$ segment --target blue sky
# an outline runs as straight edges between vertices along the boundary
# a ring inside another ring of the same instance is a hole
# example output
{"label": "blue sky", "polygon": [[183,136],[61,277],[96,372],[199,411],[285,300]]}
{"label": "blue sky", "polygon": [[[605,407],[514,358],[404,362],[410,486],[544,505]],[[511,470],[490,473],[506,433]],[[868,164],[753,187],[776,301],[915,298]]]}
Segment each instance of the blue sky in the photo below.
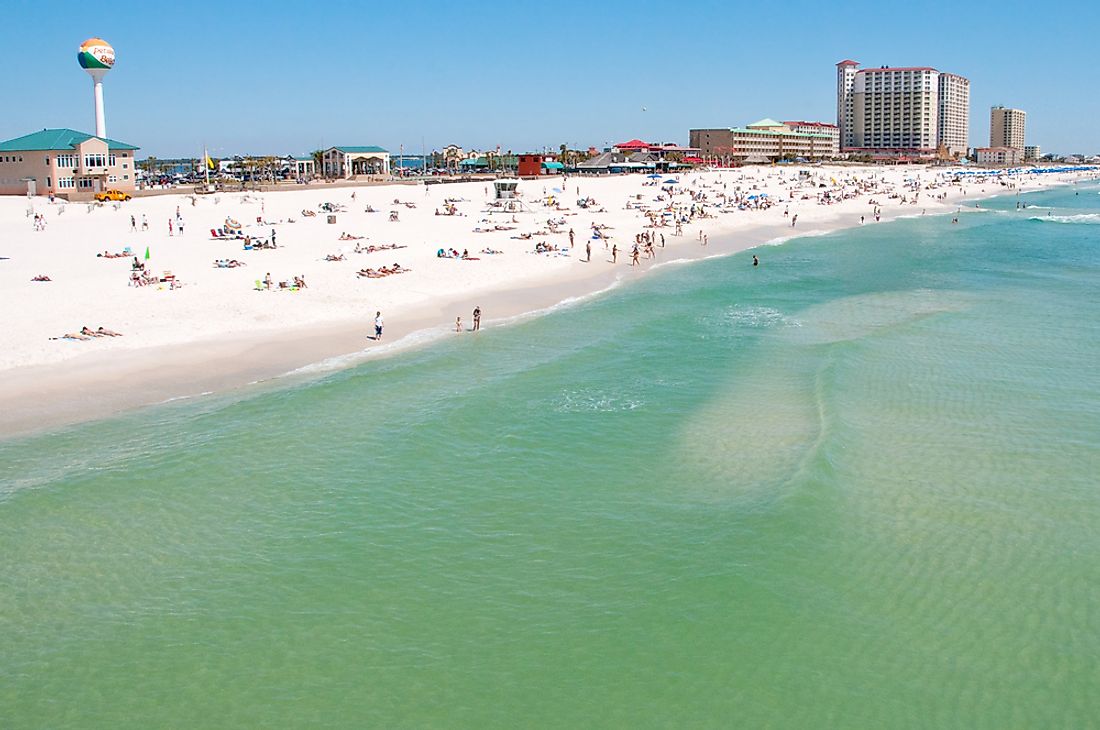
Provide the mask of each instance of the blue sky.
{"label": "blue sky", "polygon": [[1080,37],[1100,26],[1100,5],[1091,3],[927,2],[904,6],[889,2],[556,2],[282,2],[131,2],[57,3],[16,0],[6,6],[0,37],[11,66],[2,84],[8,103],[0,120],[0,140],[52,126],[94,131],[91,83],[75,62],[78,44],[89,36],[102,36],[116,48],[118,62],[105,83],[108,134],[160,157],[199,155],[204,142],[214,154],[302,153],[332,144],[375,144],[412,153],[453,142],[468,148],[500,147],[518,152],[566,143],[583,147],[631,138],[687,143],[688,128],[745,124],[764,117],[834,121],[836,62],[848,57],[868,66],[928,65],[971,78],[971,146],[987,144],[989,107],[997,103],[1028,110],[1028,140],[1047,151],[1100,153],[1097,44]]}

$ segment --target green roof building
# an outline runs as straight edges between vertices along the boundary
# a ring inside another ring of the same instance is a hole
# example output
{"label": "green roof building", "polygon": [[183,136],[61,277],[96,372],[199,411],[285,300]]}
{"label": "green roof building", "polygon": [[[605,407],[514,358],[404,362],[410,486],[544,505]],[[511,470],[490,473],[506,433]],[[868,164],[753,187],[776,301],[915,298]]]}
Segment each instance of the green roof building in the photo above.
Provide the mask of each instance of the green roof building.
{"label": "green roof building", "polygon": [[757,161],[774,161],[782,159],[803,159],[810,160],[834,157],[839,154],[839,133],[835,125],[813,122],[780,122],[770,118],[765,118],[743,127],[690,130],[690,146],[699,148],[704,158],[709,158],[716,164],[733,164]]}
{"label": "green roof building", "polygon": [[359,177],[386,176],[390,175],[390,155],[384,148],[376,146],[353,146],[346,145],[331,147],[324,151],[322,157],[322,171],[325,178],[351,179]]}
{"label": "green roof building", "polygon": [[130,144],[64,128],[48,129],[0,142],[0,194],[58,195],[70,199],[89,199],[97,192],[112,189],[134,191],[136,179],[135,152],[140,148]]}

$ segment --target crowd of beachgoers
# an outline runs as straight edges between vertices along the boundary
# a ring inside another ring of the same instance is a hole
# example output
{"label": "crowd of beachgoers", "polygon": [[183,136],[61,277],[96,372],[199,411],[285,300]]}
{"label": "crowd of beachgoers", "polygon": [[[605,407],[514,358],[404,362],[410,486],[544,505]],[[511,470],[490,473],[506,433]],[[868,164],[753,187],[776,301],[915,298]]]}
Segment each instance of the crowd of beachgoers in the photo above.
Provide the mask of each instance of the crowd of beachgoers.
{"label": "crowd of beachgoers", "polygon": [[[451,303],[462,312],[493,292],[586,279],[599,267],[621,267],[636,274],[657,261],[739,250],[762,241],[740,237],[747,230],[767,225],[776,237],[871,223],[902,215],[958,213],[960,200],[1073,181],[1081,175],[961,175],[958,170],[916,167],[773,167],[593,178],[549,177],[523,181],[499,198],[493,181],[297,190],[281,192],[141,197],[118,203],[73,203],[41,197],[0,199],[0,305],[19,314],[9,328],[0,369],[69,359],[88,349],[82,343],[121,348],[179,344],[203,338],[302,327],[368,316],[377,309],[395,313],[434,301]],[[90,315],[128,334],[123,341],[114,330],[65,327]],[[292,292],[294,297],[257,297],[256,292]]]}

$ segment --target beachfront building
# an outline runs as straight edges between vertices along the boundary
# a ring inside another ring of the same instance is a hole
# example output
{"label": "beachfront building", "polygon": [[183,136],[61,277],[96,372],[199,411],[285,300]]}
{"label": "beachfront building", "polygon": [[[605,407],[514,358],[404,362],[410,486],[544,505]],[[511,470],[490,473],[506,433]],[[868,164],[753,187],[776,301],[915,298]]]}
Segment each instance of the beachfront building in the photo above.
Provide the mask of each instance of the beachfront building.
{"label": "beachfront building", "polygon": [[823,122],[809,121],[784,121],[783,124],[787,126],[792,131],[797,133],[814,134],[822,134],[830,137],[830,152],[828,156],[833,157],[839,155],[840,149],[840,140],[841,132],[837,125]]}
{"label": "beachfront building", "polygon": [[957,74],[941,72],[938,79],[937,147],[939,152],[945,152],[948,156],[957,159],[966,155],[969,141],[969,119],[970,97],[969,80]]}
{"label": "beachfront building", "polygon": [[518,155],[518,167],[517,174],[521,177],[526,177],[561,174],[565,166],[553,154],[532,153]]}
{"label": "beachfront building", "polygon": [[503,154],[495,151],[487,151],[482,154],[473,153],[458,164],[458,171],[462,173],[477,173],[500,172],[518,173],[518,166],[519,156],[508,153]]}
{"label": "beachfront building", "polygon": [[1003,166],[1015,166],[1020,164],[1023,160],[1023,151],[1017,148],[1001,146],[995,147],[979,148],[975,150],[976,162],[980,165]]}
{"label": "beachfront building", "polygon": [[633,139],[628,141],[617,143],[604,152],[616,152],[625,154],[629,156],[636,155],[646,155],[650,160],[663,161],[682,161],[697,157],[700,151],[696,146],[690,145],[686,147],[672,143],[663,143],[645,142],[639,139]]}
{"label": "beachfront building", "polygon": [[296,180],[308,180],[312,178],[316,175],[316,160],[312,157],[297,157],[291,156],[286,159],[286,163],[288,170],[288,176]]}
{"label": "beachfront building", "polygon": [[1026,112],[1022,110],[996,106],[991,108],[990,123],[990,147],[1009,147],[1021,150],[1025,149]]}
{"label": "beachfront building", "polygon": [[1024,161],[1037,161],[1042,158],[1041,147],[1036,145],[1024,147]]}
{"label": "beachfront building", "polygon": [[968,79],[957,74],[942,72],[930,67],[887,67],[860,69],[854,61],[846,60],[837,65],[837,125],[840,129],[842,151],[879,157],[906,157],[918,159],[956,158],[966,154],[968,144],[970,86]]}
{"label": "beachfront building", "polygon": [[[691,147],[699,149],[703,159],[707,161],[712,160],[718,164],[735,164],[749,162],[767,162],[782,159],[820,159],[836,156],[840,129],[828,133],[796,131],[788,124],[769,119],[763,119],[743,127],[729,128],[694,129],[689,132]],[[806,123],[799,122],[803,129],[809,128]]]}
{"label": "beachfront building", "polygon": [[469,156],[462,147],[454,144],[448,144],[441,150],[441,158],[442,166],[450,170],[455,170],[463,159],[467,159]]}
{"label": "beachfront building", "polygon": [[134,153],[140,148],[133,145],[68,129],[45,129],[39,132],[0,142],[0,194],[56,195],[70,199],[90,198],[94,193],[110,189],[134,191],[136,176]]}
{"label": "beachfront building", "polygon": [[390,154],[384,149],[377,146],[335,146],[324,151],[322,155],[322,170],[324,177],[350,179],[360,176],[388,175],[390,171]]}
{"label": "beachfront building", "polygon": [[858,62],[847,59],[836,64],[837,70],[837,103],[836,122],[839,132],[841,151],[855,147],[854,138],[854,103],[853,94],[856,74],[858,70]]}
{"label": "beachfront building", "polygon": [[615,151],[600,152],[576,165],[576,172],[586,174],[613,174],[645,171],[647,164],[639,159],[630,159],[636,156],[646,156],[646,153],[637,153],[631,154]]}

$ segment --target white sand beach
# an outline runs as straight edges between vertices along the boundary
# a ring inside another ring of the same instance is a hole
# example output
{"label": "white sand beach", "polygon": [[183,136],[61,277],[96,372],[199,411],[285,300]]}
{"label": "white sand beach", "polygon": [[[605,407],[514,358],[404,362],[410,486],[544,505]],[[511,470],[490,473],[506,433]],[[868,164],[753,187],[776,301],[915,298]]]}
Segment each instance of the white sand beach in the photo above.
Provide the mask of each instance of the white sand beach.
{"label": "white sand beach", "polygon": [[[100,205],[11,197],[0,199],[0,310],[6,314],[0,360],[0,436],[97,417],[163,400],[240,387],[333,357],[383,348],[392,352],[404,336],[454,333],[456,316],[467,330],[475,305],[484,312],[483,327],[641,276],[657,263],[732,253],[776,239],[838,229],[907,215],[955,212],[961,200],[1068,182],[1071,175],[1028,176],[1005,183],[992,178],[959,184],[944,169],[779,166],[667,175],[655,180],[642,176],[547,178],[519,182],[520,203],[511,210],[491,206],[493,182],[342,187],[320,184],[270,192],[151,196]],[[638,266],[630,265],[635,236],[647,231],[654,235],[654,258],[641,253]],[[214,237],[228,222],[240,222],[239,234],[277,246],[247,250],[242,237]],[[375,311],[382,311],[386,325],[383,342],[372,340]],[[70,339],[85,327],[121,334]],[[438,257],[439,249],[468,252],[468,259]],[[402,273],[362,276],[357,272],[395,267]],[[151,283],[135,286],[134,257],[145,269],[135,274]],[[244,266],[223,267],[215,263],[236,260]]]}

